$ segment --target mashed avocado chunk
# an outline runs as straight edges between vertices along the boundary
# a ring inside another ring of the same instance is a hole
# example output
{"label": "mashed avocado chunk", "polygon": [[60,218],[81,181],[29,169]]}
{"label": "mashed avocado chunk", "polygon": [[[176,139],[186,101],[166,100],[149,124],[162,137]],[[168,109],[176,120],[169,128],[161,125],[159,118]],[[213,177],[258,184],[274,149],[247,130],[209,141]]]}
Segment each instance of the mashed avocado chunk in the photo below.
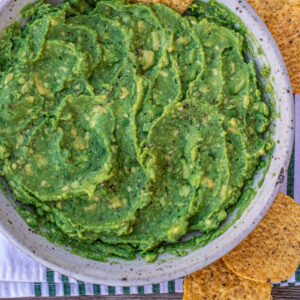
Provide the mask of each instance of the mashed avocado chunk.
{"label": "mashed avocado chunk", "polygon": [[[231,209],[247,191],[245,187],[248,180],[252,179],[270,145],[265,136],[271,120],[269,109],[260,91],[253,62],[245,59],[245,38],[243,32],[225,22],[233,14],[218,3],[195,1],[185,17],[162,4],[130,3],[124,0],[69,0],[55,6],[39,2],[26,8],[23,13],[30,17],[23,28],[16,23],[6,29],[0,42],[0,175],[6,179],[18,204],[17,210],[37,232],[83,256],[100,260],[115,257],[129,260],[141,256],[150,262],[160,253],[174,249],[196,248],[210,241],[216,234]],[[180,239],[190,232],[196,232],[198,237],[187,243]],[[214,12],[220,10],[228,17],[220,22]]]}

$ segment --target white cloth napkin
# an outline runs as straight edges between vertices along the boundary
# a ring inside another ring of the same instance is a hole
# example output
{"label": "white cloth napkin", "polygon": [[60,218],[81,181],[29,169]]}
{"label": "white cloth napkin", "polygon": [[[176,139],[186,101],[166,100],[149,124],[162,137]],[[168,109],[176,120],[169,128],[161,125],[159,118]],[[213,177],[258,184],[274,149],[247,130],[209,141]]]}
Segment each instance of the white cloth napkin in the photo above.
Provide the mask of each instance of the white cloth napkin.
{"label": "white cloth napkin", "polygon": [[[92,295],[99,294],[103,295],[116,294],[124,294],[128,293],[133,294],[143,293],[147,294],[152,293],[166,293],[170,292],[170,283],[165,282],[158,285],[147,285],[142,288],[134,287],[129,288],[101,286],[80,282],[47,269],[43,266],[30,258],[17,248],[0,233],[0,298],[13,297],[23,297],[46,296],[64,296]],[[172,282],[173,286],[173,292],[183,292],[183,279],[179,279]]]}

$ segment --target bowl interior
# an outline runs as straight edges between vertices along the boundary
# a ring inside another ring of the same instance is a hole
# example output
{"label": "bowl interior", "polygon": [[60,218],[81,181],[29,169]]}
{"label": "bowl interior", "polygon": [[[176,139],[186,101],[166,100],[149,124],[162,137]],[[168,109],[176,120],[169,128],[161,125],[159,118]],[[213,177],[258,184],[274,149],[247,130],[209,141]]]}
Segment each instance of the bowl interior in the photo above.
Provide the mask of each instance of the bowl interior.
{"label": "bowl interior", "polygon": [[[276,110],[279,114],[272,125],[274,129],[273,138],[276,143],[269,168],[262,185],[258,188],[257,184],[263,175],[263,171],[257,172],[254,184],[257,190],[256,195],[239,219],[223,234],[207,245],[183,257],[174,257],[167,254],[160,255],[156,262],[152,264],[148,264],[142,259],[128,262],[112,259],[105,263],[94,261],[71,254],[60,247],[53,245],[44,238],[32,232],[0,190],[0,230],[4,235],[29,256],[51,269],[83,281],[101,284],[125,286],[151,284],[178,278],[201,268],[218,259],[234,247],[252,231],[268,209],[276,195],[286,173],[293,143],[293,134],[294,110],[291,86],[286,68],[279,50],[271,35],[264,24],[252,9],[245,1],[235,0],[219,0],[226,5],[239,16],[256,39],[251,38],[256,52],[260,46],[264,53],[255,58],[258,68],[265,66],[271,66],[271,73],[270,78],[275,92]],[[29,0],[5,0],[0,3],[0,31],[16,19],[21,8],[33,1]],[[60,1],[49,1],[55,3]]]}

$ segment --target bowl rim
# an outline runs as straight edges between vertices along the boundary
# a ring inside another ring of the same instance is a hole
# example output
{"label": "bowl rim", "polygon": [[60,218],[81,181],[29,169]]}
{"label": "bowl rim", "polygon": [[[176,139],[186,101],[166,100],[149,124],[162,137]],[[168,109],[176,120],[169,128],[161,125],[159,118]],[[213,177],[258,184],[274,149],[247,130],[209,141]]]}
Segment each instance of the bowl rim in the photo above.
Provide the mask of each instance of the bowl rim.
{"label": "bowl rim", "polygon": [[[277,101],[285,102],[287,109],[287,114],[281,122],[285,122],[286,135],[284,153],[280,152],[278,158],[278,169],[275,173],[275,180],[270,179],[272,191],[264,196],[263,192],[259,195],[261,202],[256,201],[256,206],[250,204],[238,220],[220,236],[205,246],[190,253],[186,256],[164,262],[158,261],[152,265],[155,270],[150,269],[149,265],[139,260],[134,260],[135,264],[123,261],[118,265],[94,261],[71,254],[62,249],[50,243],[42,237],[30,232],[22,219],[14,219],[22,228],[22,235],[18,233],[19,227],[13,226],[8,222],[11,217],[15,218],[11,204],[3,203],[4,199],[0,191],[0,231],[17,247],[31,258],[50,269],[85,282],[117,286],[134,286],[158,283],[175,279],[200,269],[218,259],[231,250],[247,236],[256,226],[262,218],[272,203],[280,187],[280,181],[287,171],[292,151],[294,138],[294,105],[291,84],[285,64],[278,47],[267,27],[245,0],[218,0],[228,7],[245,23],[247,27],[256,31],[254,35],[260,39],[260,44],[265,54],[273,61],[269,64],[277,71],[272,70],[272,74],[275,78],[274,89],[278,93]],[[0,5],[0,15],[11,7],[13,0],[4,0]],[[23,5],[16,1],[11,13],[16,14]],[[264,188],[269,173],[269,169],[262,185]],[[131,272],[128,267],[133,265],[137,268]],[[24,4],[34,1],[31,0],[20,0]],[[33,240],[33,247],[28,240]],[[110,265],[107,270],[104,264]],[[5,213],[5,207],[9,214]],[[209,252],[212,247],[214,251]],[[257,212],[253,215],[256,208]],[[253,27],[249,27],[251,23]]]}

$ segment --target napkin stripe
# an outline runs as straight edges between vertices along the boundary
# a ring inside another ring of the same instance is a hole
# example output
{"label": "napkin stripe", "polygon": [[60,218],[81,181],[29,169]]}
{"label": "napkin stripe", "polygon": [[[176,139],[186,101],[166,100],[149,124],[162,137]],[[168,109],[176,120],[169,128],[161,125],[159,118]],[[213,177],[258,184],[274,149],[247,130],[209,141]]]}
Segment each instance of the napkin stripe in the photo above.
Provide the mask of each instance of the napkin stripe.
{"label": "napkin stripe", "polygon": [[70,296],[71,294],[71,289],[69,281],[69,278],[67,276],[63,275],[62,274],[61,279],[63,283],[63,290],[64,296]]}
{"label": "napkin stripe", "polygon": [[160,284],[153,284],[152,287],[152,292],[155,293],[160,293]]}
{"label": "napkin stripe", "polygon": [[111,286],[108,286],[108,294],[111,295],[115,295],[115,287]]}
{"label": "napkin stripe", "polygon": [[175,291],[175,281],[169,281],[168,284],[168,292],[170,293],[174,293]]}
{"label": "napkin stripe", "polygon": [[93,287],[93,294],[96,295],[101,295],[101,290],[100,285],[98,285],[94,284]]}
{"label": "napkin stripe", "polygon": [[37,298],[38,297],[42,296],[41,285],[41,283],[39,282],[35,282],[34,285],[34,294]]}
{"label": "napkin stripe", "polygon": [[288,166],[287,184],[287,195],[291,197],[292,198],[294,198],[294,179],[295,157],[295,146],[293,146],[293,150],[289,167]]}
{"label": "napkin stripe", "polygon": [[[292,154],[290,162],[288,169],[287,180],[287,195],[293,198],[294,200],[294,189],[295,171],[295,142],[294,142]],[[296,97],[294,94],[294,106],[296,106]],[[295,125],[295,122],[294,123]]]}
{"label": "napkin stripe", "polygon": [[80,296],[85,296],[86,294],[86,289],[85,284],[81,281],[77,281],[78,285],[78,292]]}
{"label": "napkin stripe", "polygon": [[299,266],[295,274],[295,280],[296,282],[300,282],[300,266]]}
{"label": "napkin stripe", "polygon": [[46,271],[46,279],[48,283],[49,295],[50,296],[56,296],[56,287],[54,281],[54,272],[51,270],[47,268]]}

